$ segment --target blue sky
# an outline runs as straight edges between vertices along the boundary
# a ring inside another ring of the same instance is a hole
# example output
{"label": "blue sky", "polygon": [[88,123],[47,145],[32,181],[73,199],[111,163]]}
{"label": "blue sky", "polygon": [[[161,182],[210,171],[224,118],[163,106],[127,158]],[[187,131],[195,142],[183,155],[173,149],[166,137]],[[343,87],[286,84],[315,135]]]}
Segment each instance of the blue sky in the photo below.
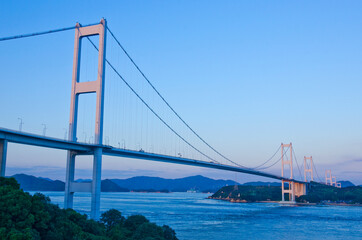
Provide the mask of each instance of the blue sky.
{"label": "blue sky", "polygon": [[[360,1],[305,1],[301,2],[277,1],[105,1],[101,4],[97,1],[1,1],[0,12],[3,20],[0,24],[0,37],[70,26],[78,22],[85,24],[98,22],[103,16],[107,19],[108,25],[154,84],[170,103],[197,132],[218,149],[237,162],[250,167],[258,165],[270,157],[282,142],[287,143],[292,142],[300,165],[304,156],[312,155],[320,175],[324,178],[324,170],[330,168],[337,179],[348,179],[362,185],[362,126],[361,122],[362,84],[362,18]],[[39,37],[9,41],[0,43],[0,61],[2,72],[0,106],[2,110],[0,126],[18,130],[18,116],[24,119],[24,131],[42,134],[42,122],[47,124],[47,135],[63,138],[69,117],[69,112],[74,32],[70,31]],[[105,134],[114,146],[123,141],[128,147],[166,151],[170,143],[178,153],[182,148],[184,156],[189,153],[175,138],[167,141],[167,130],[163,130],[120,83],[110,71],[106,68],[106,97]],[[236,178],[242,182],[259,178],[225,172],[174,165],[105,157],[103,168],[103,177],[146,175],[166,177],[178,177],[200,174],[216,178]],[[7,175],[22,171],[60,179],[64,179],[65,152],[24,146],[10,145]],[[117,63],[129,80],[173,126],[203,150],[212,153],[194,139],[166,110],[124,59],[112,39],[108,35],[107,58]],[[87,177],[90,173],[91,159],[80,158],[77,164],[79,177]],[[85,76],[90,77],[94,68],[93,53],[89,47],[85,53]],[[92,121],[80,120],[82,125],[78,134],[79,138],[90,140]],[[82,116],[92,116],[92,97],[85,97]],[[278,163],[270,172],[280,173],[280,167]]]}

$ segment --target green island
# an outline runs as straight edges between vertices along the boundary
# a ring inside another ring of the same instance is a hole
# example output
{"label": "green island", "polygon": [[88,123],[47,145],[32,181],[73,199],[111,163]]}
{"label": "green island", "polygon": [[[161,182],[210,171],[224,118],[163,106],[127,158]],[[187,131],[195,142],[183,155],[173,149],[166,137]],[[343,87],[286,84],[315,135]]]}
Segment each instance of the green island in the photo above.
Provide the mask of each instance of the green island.
{"label": "green island", "polygon": [[50,199],[44,195],[39,193],[32,195],[22,190],[17,182],[14,178],[8,178],[0,177],[0,239],[22,240],[33,239],[44,239],[61,240],[65,239],[112,240],[139,240],[143,239],[152,240],[177,240],[175,231],[167,225],[159,226],[151,222],[142,215],[133,215],[126,218],[116,209],[112,209],[102,214],[99,222],[94,220],[88,219],[87,215],[78,213],[71,209],[61,209],[57,205],[50,203]]}
{"label": "green island", "polygon": [[[308,187],[308,194],[296,198],[296,203],[334,204],[349,204],[358,205],[362,204],[362,187],[356,186],[342,188],[338,188],[322,184],[315,182],[311,182]],[[277,202],[281,201],[281,187],[275,186],[250,186],[237,185],[233,186],[227,186],[220,189],[208,198],[215,199],[224,200],[232,202]],[[288,200],[288,196],[286,194],[286,200]]]}

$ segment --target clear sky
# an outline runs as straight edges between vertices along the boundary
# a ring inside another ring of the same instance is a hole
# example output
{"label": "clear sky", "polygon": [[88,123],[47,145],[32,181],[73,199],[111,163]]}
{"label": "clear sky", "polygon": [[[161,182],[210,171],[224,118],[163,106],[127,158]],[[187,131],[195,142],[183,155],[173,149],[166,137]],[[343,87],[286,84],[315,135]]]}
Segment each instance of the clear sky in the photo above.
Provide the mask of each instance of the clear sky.
{"label": "clear sky", "polygon": [[[362,24],[362,1],[114,1],[0,1],[0,37],[71,26],[78,22],[85,24],[99,22],[102,17],[106,18],[111,29],[161,93],[192,127],[212,145],[238,163],[252,167],[262,163],[274,153],[282,142],[292,142],[300,165],[304,156],[313,156],[320,177],[324,179],[324,169],[330,169],[337,178],[362,184]],[[24,120],[23,130],[42,134],[44,122],[47,126],[46,135],[63,138],[68,125],[74,36],[74,30],[55,34],[31,38],[0,42],[1,87],[0,102],[1,111],[0,127],[19,129],[19,116]],[[106,86],[105,135],[109,144],[150,151],[180,153],[191,157],[191,152],[175,138],[167,139],[167,133],[118,80],[110,70],[106,69]],[[104,157],[103,177],[126,177],[144,175],[174,178],[198,174],[216,178],[236,179],[241,182],[264,179],[220,171],[134,160]],[[64,151],[44,149],[10,144],[7,175],[23,172],[64,180],[66,156]],[[205,152],[213,154],[194,139],[166,109],[126,61],[109,35],[106,56],[117,64],[130,83],[177,129]],[[78,137],[91,142],[92,122],[81,116],[92,116],[93,97],[85,97],[81,107]],[[84,43],[82,77],[89,79],[94,71],[94,51]],[[91,159],[81,158],[77,162],[77,177],[90,177]],[[267,171],[280,173],[280,163]]]}

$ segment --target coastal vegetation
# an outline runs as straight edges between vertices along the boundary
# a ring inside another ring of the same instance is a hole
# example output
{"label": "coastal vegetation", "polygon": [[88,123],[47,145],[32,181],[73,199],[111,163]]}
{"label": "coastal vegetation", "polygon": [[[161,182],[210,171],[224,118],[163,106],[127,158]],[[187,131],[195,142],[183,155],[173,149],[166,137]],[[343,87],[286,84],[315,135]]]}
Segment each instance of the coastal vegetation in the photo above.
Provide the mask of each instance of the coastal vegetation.
{"label": "coastal vegetation", "polygon": [[311,182],[308,190],[308,194],[296,198],[297,203],[298,202],[321,203],[326,203],[330,202],[337,203],[360,204],[362,204],[362,187],[358,186],[354,186],[342,188],[338,188],[318,183],[314,182]]}
{"label": "coastal vegetation", "polygon": [[[308,194],[302,196],[296,197],[296,202],[305,203],[337,203],[358,204],[362,204],[362,187],[358,186],[354,186],[343,188],[338,188],[314,182],[311,182],[309,185],[307,190]],[[220,189],[214,194],[208,198],[226,200],[233,202],[251,202],[274,201],[281,201],[281,187],[275,186],[247,186],[237,185],[233,186],[227,186]]]}
{"label": "coastal vegetation", "polygon": [[248,202],[265,201],[281,201],[281,187],[275,186],[252,186],[237,185],[233,186],[227,186],[220,189],[217,192],[208,198],[216,199],[220,199],[232,201]]}
{"label": "coastal vegetation", "polygon": [[51,203],[49,198],[42,194],[38,193],[31,195],[22,190],[17,182],[14,178],[6,178],[0,177],[0,239],[12,239],[16,240],[29,239],[44,239],[61,240],[65,239],[114,240],[139,240],[143,239],[152,240],[177,240],[175,231],[167,225],[161,227],[151,222],[142,215],[135,215],[125,218],[116,208],[103,213],[99,222],[94,220],[88,219],[87,215],[78,213],[71,209],[62,209]]}

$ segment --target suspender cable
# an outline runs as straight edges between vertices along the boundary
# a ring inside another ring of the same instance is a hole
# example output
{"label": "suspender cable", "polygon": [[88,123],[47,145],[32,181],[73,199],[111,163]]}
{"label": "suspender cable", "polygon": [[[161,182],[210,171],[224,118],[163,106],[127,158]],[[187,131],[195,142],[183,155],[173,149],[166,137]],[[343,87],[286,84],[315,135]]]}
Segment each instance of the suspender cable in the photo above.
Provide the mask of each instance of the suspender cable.
{"label": "suspender cable", "polygon": [[303,179],[302,176],[299,166],[296,156],[295,151],[294,153],[294,148],[292,148],[294,158],[296,162],[298,170],[300,175],[300,179]]}
{"label": "suspender cable", "polygon": [[[262,170],[267,169],[273,166],[279,162],[281,161],[282,157],[280,157],[277,161],[270,165],[266,167],[260,168],[257,170]],[[282,156],[285,157],[283,156],[287,156],[285,154],[287,153],[290,147],[289,147],[285,150],[287,151],[284,151]]]}
{"label": "suspender cable", "polygon": [[230,162],[240,167],[247,168],[233,161],[218,151],[208,143],[194,130],[188,125],[185,121],[174,109],[165,99],[146,76],[143,72],[131,57],[122,45],[115,36],[111,30],[110,30],[107,25],[107,29],[117,43],[136,68],[140,73],[143,77],[157,94],[170,109],[178,118],[182,122],[183,122],[188,129],[196,135],[198,139],[199,139],[211,149],[215,152],[220,156]]}
{"label": "suspender cable", "polygon": [[312,164],[315,171],[320,182],[320,183],[324,183],[323,182],[319,176],[318,172],[314,164],[315,163]]}
{"label": "suspender cable", "polygon": [[[198,149],[190,143],[178,133],[168,124],[148,105],[145,101],[130,85],[123,77],[107,59],[105,59],[106,62],[119,77],[127,86],[137,97],[159,120],[176,135],[181,139],[187,144],[202,155],[214,162],[219,163],[219,162],[205,154]],[[87,38],[91,43],[96,50],[98,51],[98,49],[96,45],[87,37]]]}
{"label": "suspender cable", "polygon": [[281,147],[281,144],[278,149],[276,151],[272,156],[272,158],[271,156],[268,160],[261,164],[253,168],[254,169],[260,168],[261,167],[267,163],[275,157],[275,156],[279,151]]}

